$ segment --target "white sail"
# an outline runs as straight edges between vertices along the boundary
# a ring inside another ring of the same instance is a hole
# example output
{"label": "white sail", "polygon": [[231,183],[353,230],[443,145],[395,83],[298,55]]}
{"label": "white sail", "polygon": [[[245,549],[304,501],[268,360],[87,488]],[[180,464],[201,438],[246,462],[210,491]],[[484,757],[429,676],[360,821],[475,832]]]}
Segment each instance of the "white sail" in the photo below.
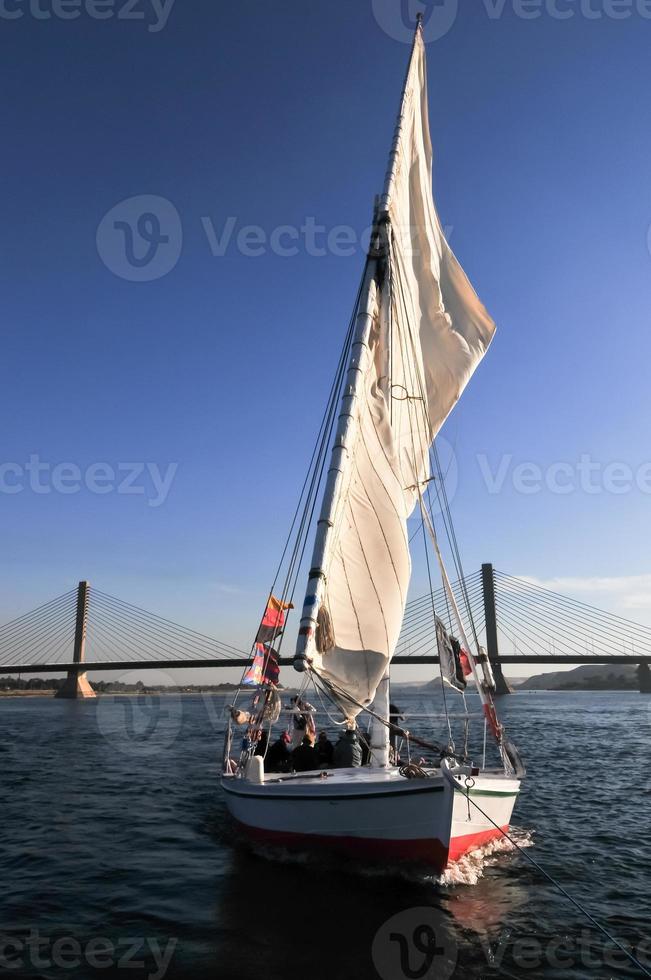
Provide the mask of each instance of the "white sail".
{"label": "white sail", "polygon": [[369,705],[394,653],[401,628],[411,571],[407,523],[429,474],[429,447],[491,342],[495,327],[446,242],[432,197],[432,155],[428,117],[425,53],[421,30],[417,31],[379,220],[388,231],[387,261],[369,260],[338,431],[321,515],[300,630],[296,665],[301,670],[306,662],[334,688],[349,719],[356,717],[360,707],[345,701],[346,694],[360,705]]}
{"label": "white sail", "polygon": [[385,200],[394,233],[395,246],[393,252],[394,274],[400,277],[404,290],[409,317],[417,332],[424,371],[432,438],[436,435],[485,353],[494,335],[495,325],[473,288],[447,242],[434,203],[432,191],[432,149],[429,125],[425,50],[422,34],[418,31],[406,86],[401,129],[391,181]]}

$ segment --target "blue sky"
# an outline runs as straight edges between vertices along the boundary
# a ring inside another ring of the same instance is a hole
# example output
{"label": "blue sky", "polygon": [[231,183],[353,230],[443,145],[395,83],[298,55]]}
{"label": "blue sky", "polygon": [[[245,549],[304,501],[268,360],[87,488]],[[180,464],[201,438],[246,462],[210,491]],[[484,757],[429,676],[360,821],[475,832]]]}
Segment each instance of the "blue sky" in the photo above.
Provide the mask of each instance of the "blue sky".
{"label": "blue sky", "polygon": [[[386,3],[265,0],[238,5],[206,0],[176,0],[163,23],[149,0],[133,8],[146,18],[97,20],[82,3],[77,20],[37,16],[27,2],[7,0],[0,24],[4,82],[1,216],[3,321],[1,378],[3,490],[0,494],[0,619],[9,619],[87,578],[104,590],[241,646],[250,639],[291,516],[347,323],[363,259],[361,246],[348,255],[313,255],[301,231],[296,256],[275,255],[268,238],[281,226],[349,226],[356,237],[368,226],[374,194],[380,191],[407,54],[397,2],[387,20]],[[538,577],[598,605],[651,624],[651,567],[649,561],[649,425],[651,146],[647,107],[651,14],[642,3],[570,2],[526,6],[485,0],[462,4],[447,33],[427,46],[437,202],[455,251],[500,328],[493,346],[442,435],[454,449],[459,478],[452,505],[468,571],[489,559],[508,573]],[[129,281],[101,225],[105,215],[144,195],[168,200],[180,224],[144,229],[148,235],[170,231],[171,270],[153,281]],[[52,488],[52,466],[69,463],[85,478],[93,464],[109,464],[108,493],[60,493]],[[162,503],[147,470],[132,480],[144,493],[117,493],[129,463],[174,476]],[[38,456],[49,492],[35,492],[23,467]],[[244,226],[262,228],[255,258],[236,243]],[[432,14],[431,34],[455,13],[450,0]],[[592,493],[581,488],[580,462],[593,465]],[[220,256],[212,248],[230,219],[233,235]],[[423,591],[422,567],[416,559],[414,590]],[[527,462],[540,469],[524,475],[515,468]],[[504,475],[498,492],[489,492],[496,473]],[[552,492],[553,480],[570,492]]]}

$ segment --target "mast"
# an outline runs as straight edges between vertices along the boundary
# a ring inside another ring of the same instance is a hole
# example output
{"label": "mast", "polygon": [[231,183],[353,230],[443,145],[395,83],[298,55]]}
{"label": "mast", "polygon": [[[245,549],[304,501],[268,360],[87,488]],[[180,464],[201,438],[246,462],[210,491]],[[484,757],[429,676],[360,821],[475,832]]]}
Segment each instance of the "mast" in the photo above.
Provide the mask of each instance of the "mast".
{"label": "mast", "polygon": [[383,193],[380,200],[380,220],[387,220],[389,208],[396,180],[397,165],[404,122],[408,83],[417,49],[417,45],[422,35],[422,23],[423,17],[422,13],[417,13],[417,24],[409,62],[403,86],[399,111],[385,179]]}
{"label": "mast", "polygon": [[360,299],[341,408],[317,530],[294,660],[294,668],[301,673],[310,665],[310,651],[315,639],[318,613],[323,599],[327,571],[324,566],[334,522],[336,508],[348,465],[349,447],[353,445],[357,429],[356,407],[370,352],[368,344],[376,309],[380,277],[388,252],[388,237],[386,229],[389,205],[395,182],[398,157],[404,122],[408,82],[422,28],[422,14],[419,14],[415,37],[402,91],[399,111],[382,195],[375,209],[373,231]]}
{"label": "mast", "polygon": [[359,393],[359,384],[365,373],[366,362],[370,355],[368,343],[373,321],[377,290],[378,260],[372,249],[367,261],[352,344],[347,376],[320,515],[318,522],[307,589],[301,618],[294,662],[294,668],[301,673],[308,668],[310,660],[309,653],[315,638],[317,619],[324,592],[326,574],[324,565],[329,539],[333,529],[336,505],[347,467],[349,446],[353,445],[357,426],[355,411]]}

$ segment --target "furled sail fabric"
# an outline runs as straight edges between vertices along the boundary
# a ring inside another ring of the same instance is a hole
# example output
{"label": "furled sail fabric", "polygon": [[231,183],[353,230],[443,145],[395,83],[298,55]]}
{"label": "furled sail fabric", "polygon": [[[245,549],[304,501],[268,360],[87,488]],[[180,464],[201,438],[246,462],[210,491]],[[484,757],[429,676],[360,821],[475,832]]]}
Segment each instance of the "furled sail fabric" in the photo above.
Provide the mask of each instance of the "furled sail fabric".
{"label": "furled sail fabric", "polygon": [[[495,328],[445,240],[432,197],[432,152],[429,132],[424,44],[418,31],[404,94],[401,130],[385,207],[389,223],[389,272],[379,286],[372,280],[360,315],[371,318],[367,344],[353,348],[355,386],[350,439],[340,465],[341,475],[331,501],[325,501],[329,529],[324,541],[321,584],[317,596],[310,584],[302,622],[310,622],[310,603],[320,606],[310,654],[313,668],[338,691],[365,705],[370,703],[395,649],[401,628],[411,571],[407,521],[429,476],[429,447],[488,347]],[[339,697],[347,716],[353,719],[360,709]],[[352,403],[346,392],[343,411]]]}
{"label": "furled sail fabric", "polygon": [[408,315],[417,334],[423,363],[431,434],[435,436],[461,394],[493,338],[495,326],[446,241],[432,196],[432,149],[429,127],[425,51],[420,30],[417,35],[405,96],[404,119],[397,162],[396,177],[388,204],[395,241],[393,256],[397,275],[402,281]]}

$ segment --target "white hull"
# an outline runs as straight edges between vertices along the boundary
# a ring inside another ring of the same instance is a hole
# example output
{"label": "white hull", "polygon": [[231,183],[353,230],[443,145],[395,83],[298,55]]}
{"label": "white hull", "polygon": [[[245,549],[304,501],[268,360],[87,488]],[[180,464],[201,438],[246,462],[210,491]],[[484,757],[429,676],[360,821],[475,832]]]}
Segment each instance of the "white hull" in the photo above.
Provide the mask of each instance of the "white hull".
{"label": "white hull", "polygon": [[[419,865],[440,874],[450,861],[500,835],[500,831],[471,804],[469,821],[467,799],[455,790],[439,770],[431,770],[428,779],[404,779],[396,769],[363,768],[334,770],[290,776],[268,776],[260,785],[236,776],[224,776],[222,783],[229,812],[240,827],[254,839],[312,851],[316,846],[359,858]],[[471,792],[481,808],[502,829],[507,830],[520,783],[501,774],[476,775]]]}

